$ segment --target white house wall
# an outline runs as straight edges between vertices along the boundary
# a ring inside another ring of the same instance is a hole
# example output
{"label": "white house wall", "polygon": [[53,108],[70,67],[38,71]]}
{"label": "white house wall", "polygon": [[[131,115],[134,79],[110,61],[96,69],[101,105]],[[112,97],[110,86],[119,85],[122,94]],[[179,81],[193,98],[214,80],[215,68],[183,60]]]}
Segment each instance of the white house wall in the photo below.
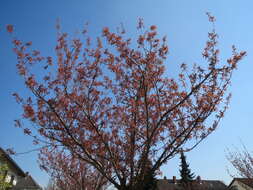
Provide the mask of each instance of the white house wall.
{"label": "white house wall", "polygon": [[[6,182],[10,182],[11,180],[11,176],[14,176],[13,183],[13,185],[16,185],[17,181],[22,178],[16,174],[17,173],[12,170],[13,169],[8,168],[8,170],[5,180]],[[0,159],[0,165],[5,164],[1,162],[1,161]]]}

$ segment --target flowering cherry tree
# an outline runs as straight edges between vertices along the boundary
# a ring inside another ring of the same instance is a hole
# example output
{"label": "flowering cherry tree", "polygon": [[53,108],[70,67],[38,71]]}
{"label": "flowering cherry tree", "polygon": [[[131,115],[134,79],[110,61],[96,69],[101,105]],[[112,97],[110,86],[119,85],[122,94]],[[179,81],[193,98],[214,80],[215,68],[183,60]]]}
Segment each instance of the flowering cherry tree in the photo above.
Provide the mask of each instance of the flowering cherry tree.
{"label": "flowering cherry tree", "polygon": [[[156,173],[162,165],[182,150],[187,151],[191,150],[216,129],[228,106],[230,95],[227,91],[231,81],[232,74],[240,60],[245,56],[246,52],[237,52],[234,46],[232,50],[232,56],[223,64],[219,62],[219,51],[217,47],[217,35],[214,29],[208,35],[208,39],[203,52],[203,64],[190,66],[182,63],[177,77],[169,75],[170,64],[166,60],[169,50],[165,37],[160,39],[158,35],[156,26],[145,28],[141,19],[137,28],[139,33],[136,40],[127,38],[125,30],[123,29],[115,33],[105,27],[102,32],[102,38],[98,37],[94,45],[84,29],[81,37],[69,40],[67,33],[62,33],[58,25],[58,33],[56,48],[56,57],[42,56],[39,51],[31,49],[31,42],[25,43],[13,37],[14,50],[17,56],[17,68],[31,94],[28,98],[17,93],[13,94],[23,108],[23,118],[31,122],[33,127],[24,127],[20,120],[16,120],[16,126],[24,128],[24,133],[34,137],[35,143],[44,143],[48,150],[56,148],[60,151],[61,147],[69,152],[71,156],[91,166],[95,169],[113,185],[118,189],[145,189],[144,179],[147,175],[147,166],[150,173]],[[13,34],[13,27],[8,25],[7,29]],[[214,17],[209,15],[209,21],[214,23]],[[169,70],[165,74],[165,65]]]}
{"label": "flowering cherry tree", "polygon": [[56,189],[63,190],[103,190],[107,188],[107,182],[106,178],[101,175],[97,170],[92,169],[92,167],[87,164],[83,161],[73,157],[71,157],[71,154],[67,154],[67,151],[57,151],[56,149],[48,150],[45,148],[41,150],[39,157],[40,164],[42,169],[46,171],[50,175]]}

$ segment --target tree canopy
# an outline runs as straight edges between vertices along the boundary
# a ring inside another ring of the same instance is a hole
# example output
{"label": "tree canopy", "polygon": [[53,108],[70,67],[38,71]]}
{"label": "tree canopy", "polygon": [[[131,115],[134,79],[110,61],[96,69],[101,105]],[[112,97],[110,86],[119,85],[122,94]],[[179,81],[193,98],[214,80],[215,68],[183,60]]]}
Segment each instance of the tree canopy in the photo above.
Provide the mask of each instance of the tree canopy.
{"label": "tree canopy", "polygon": [[76,158],[72,157],[64,152],[65,151],[59,152],[51,150],[43,149],[40,153],[39,157],[41,168],[47,172],[51,176],[51,180],[49,186],[55,189],[64,190],[105,190],[108,185],[106,178],[104,177],[96,170],[83,161]]}
{"label": "tree canopy", "polygon": [[253,179],[253,154],[249,151],[245,145],[244,144],[242,149],[237,149],[233,151],[229,150],[227,152],[226,158],[231,164],[234,168],[239,176],[243,178],[247,178],[251,180]]}
{"label": "tree canopy", "polygon": [[[171,64],[166,59],[169,52],[166,37],[160,38],[157,32],[157,27],[153,25],[148,28],[144,27],[143,22],[140,18],[137,29],[138,33],[136,38],[129,39],[124,28],[115,32],[106,27],[102,30],[102,38],[98,36],[94,43],[89,37],[86,28],[81,32],[80,37],[69,39],[67,33],[61,32],[60,25],[56,26],[58,30],[57,42],[55,48],[56,56],[42,56],[40,51],[32,49],[32,42],[23,42],[16,38],[12,26],[6,27],[13,37],[14,51],[17,56],[17,69],[30,93],[30,97],[18,93],[13,94],[23,109],[23,118],[32,122],[31,127],[23,126],[21,120],[16,120],[16,126],[23,128],[25,134],[32,136],[35,144],[43,144],[49,150],[65,151],[72,157],[90,165],[118,189],[144,189],[145,184],[140,188],[139,183],[144,180],[148,167],[151,174],[156,174],[162,166],[182,149],[188,151],[192,149],[216,129],[228,106],[230,95],[227,91],[231,81],[232,74],[238,63],[245,55],[244,51],[238,53],[234,46],[232,56],[224,63],[220,63],[218,56],[217,41],[218,37],[214,29],[208,35],[208,39],[202,54],[204,59],[202,64],[187,65],[182,64],[176,78],[175,71],[165,72],[165,64],[169,70]],[[214,22],[214,17],[208,14],[210,22]]]}

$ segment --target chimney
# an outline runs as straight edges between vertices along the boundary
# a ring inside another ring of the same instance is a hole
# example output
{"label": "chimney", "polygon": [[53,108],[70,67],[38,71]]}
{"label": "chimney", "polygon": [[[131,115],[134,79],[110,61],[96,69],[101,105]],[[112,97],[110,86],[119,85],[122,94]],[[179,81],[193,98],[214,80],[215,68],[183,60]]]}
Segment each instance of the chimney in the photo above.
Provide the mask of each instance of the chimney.
{"label": "chimney", "polygon": [[198,184],[201,184],[201,177],[199,176],[197,176],[196,181]]}
{"label": "chimney", "polygon": [[176,184],[176,176],[173,176],[173,183]]}

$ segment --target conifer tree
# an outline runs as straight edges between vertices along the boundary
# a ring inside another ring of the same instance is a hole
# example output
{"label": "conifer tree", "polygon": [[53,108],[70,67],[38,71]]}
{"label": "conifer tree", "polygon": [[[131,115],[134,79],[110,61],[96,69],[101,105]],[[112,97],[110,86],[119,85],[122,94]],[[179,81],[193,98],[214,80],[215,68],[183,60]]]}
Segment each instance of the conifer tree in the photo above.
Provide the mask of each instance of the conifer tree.
{"label": "conifer tree", "polygon": [[152,172],[151,168],[150,166],[147,170],[147,172],[145,176],[144,177],[145,184],[146,184],[144,188],[148,190],[156,190],[157,188],[157,180],[155,176],[156,176],[155,172]]}
{"label": "conifer tree", "polygon": [[149,159],[147,159],[147,161],[140,164],[146,166],[142,167],[146,169],[143,171],[143,175],[141,179],[136,179],[136,181],[133,189],[132,187],[131,190],[134,189],[138,190],[142,188],[146,190],[157,190],[157,183],[156,174],[153,170],[152,172],[152,165],[153,165],[151,160]]}
{"label": "conifer tree", "polygon": [[181,182],[183,186],[189,186],[193,180],[195,176],[194,173],[192,173],[189,167],[189,165],[186,160],[186,157],[182,151],[181,154],[181,158],[180,156],[181,162],[180,168],[181,166],[180,172],[181,178]]}

